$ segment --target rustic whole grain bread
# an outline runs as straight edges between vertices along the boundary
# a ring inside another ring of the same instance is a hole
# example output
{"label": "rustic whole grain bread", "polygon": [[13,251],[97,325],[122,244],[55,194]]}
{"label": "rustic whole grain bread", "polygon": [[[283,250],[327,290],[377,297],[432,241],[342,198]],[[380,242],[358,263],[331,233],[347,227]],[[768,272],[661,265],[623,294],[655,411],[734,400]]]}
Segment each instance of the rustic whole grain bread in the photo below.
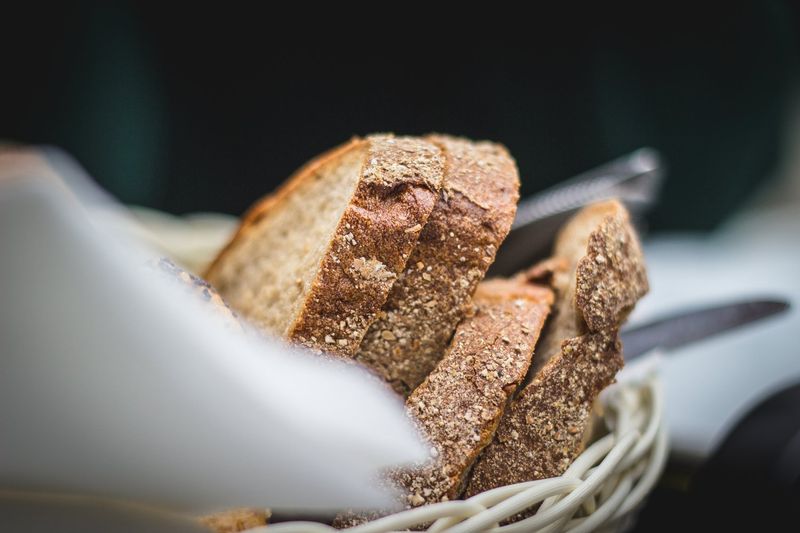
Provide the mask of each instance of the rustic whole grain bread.
{"label": "rustic whole grain bread", "polygon": [[624,206],[615,199],[591,205],[578,212],[560,231],[555,242],[552,258],[534,266],[521,276],[533,279],[549,271],[552,286],[558,296],[547,329],[537,350],[540,355],[534,363],[534,371],[541,369],[550,357],[558,353],[562,341],[586,332],[621,325],[637,302],[648,290],[648,283],[642,254],[635,231],[630,224],[629,216]]}
{"label": "rustic whole grain bread", "polygon": [[[586,207],[566,225],[558,236],[555,255],[559,260],[550,263],[557,296],[554,313],[540,344],[544,351],[537,346],[537,356],[545,360],[533,367],[533,378],[510,404],[501,421],[494,439],[476,463],[464,494],[468,497],[499,486],[561,475],[582,450],[585,434],[592,418],[592,406],[601,390],[612,383],[623,362],[618,330],[638,299],[648,291],[648,285],[641,249],[624,207],[615,200]],[[533,270],[539,275],[546,270],[539,266]]]}
{"label": "rustic whole grain bread", "polygon": [[440,147],[445,155],[445,171],[440,194],[405,269],[398,277],[377,319],[368,330],[355,357],[382,377],[400,394],[407,396],[423,381],[443,355],[457,325],[470,304],[470,298],[492,262],[513,221],[519,196],[519,178],[514,160],[502,146],[488,142],[477,142],[441,135],[432,135],[427,138]]}
{"label": "rustic whole grain bread", "polygon": [[[461,492],[469,469],[482,450],[492,439],[497,425],[510,397],[521,383],[529,367],[533,350],[553,299],[552,293],[548,288],[519,280],[490,280],[479,285],[474,298],[475,312],[460,323],[445,355],[423,382],[406,401],[406,409],[430,447],[430,457],[424,464],[391,472],[388,477],[401,491],[407,508],[456,498]],[[379,516],[349,513],[338,517],[334,525],[341,528],[358,524]]]}
{"label": "rustic whole grain bread", "polygon": [[352,356],[384,303],[396,278],[402,271],[436,202],[444,168],[444,159],[437,145],[423,139],[375,134],[364,139],[358,138],[317,158],[302,168],[276,192],[256,204],[247,215],[233,239],[210,266],[205,276],[239,314],[278,337],[335,355]]}

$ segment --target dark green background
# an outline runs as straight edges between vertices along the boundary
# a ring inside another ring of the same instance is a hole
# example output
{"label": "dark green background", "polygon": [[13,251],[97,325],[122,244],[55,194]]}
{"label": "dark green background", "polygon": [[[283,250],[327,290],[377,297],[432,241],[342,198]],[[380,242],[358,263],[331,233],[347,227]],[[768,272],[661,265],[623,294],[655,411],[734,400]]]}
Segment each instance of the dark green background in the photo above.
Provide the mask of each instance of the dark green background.
{"label": "dark green background", "polygon": [[4,13],[2,83],[0,87],[0,138],[61,145],[78,157],[96,179],[122,200],[179,213],[206,210],[239,213],[313,155],[356,134],[390,130],[402,133],[441,131],[505,142],[518,161],[527,194],[646,144],[664,152],[671,173],[650,226],[656,229],[711,229],[767,182],[779,159],[788,103],[794,92],[797,67],[798,10],[794,3],[777,1],[686,4],[658,1],[628,5],[527,7],[523,12],[493,4],[436,14],[432,5],[386,4],[354,10],[359,16],[302,5],[257,9],[231,5],[209,8],[133,3],[81,3],[69,5],[12,7]]}

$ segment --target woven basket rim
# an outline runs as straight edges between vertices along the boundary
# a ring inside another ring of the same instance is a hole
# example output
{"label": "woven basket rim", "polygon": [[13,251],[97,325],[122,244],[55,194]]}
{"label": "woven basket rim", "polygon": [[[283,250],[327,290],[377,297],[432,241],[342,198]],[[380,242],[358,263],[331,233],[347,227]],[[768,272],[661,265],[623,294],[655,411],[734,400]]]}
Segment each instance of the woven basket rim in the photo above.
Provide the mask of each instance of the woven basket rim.
{"label": "woven basket rim", "polygon": [[[668,447],[663,398],[657,364],[633,378],[622,379],[601,394],[605,421],[610,432],[587,447],[562,476],[496,488],[463,500],[442,502],[400,512],[345,530],[351,533],[385,533],[430,524],[426,531],[436,533],[562,531],[585,532],[601,528],[615,530],[628,523],[661,474],[667,459]],[[231,225],[235,218],[217,214],[199,214],[191,216],[176,216],[152,210],[133,209],[155,246],[193,271],[200,272],[225,240],[226,225]],[[338,531],[326,524],[311,522],[282,522],[247,530],[248,533],[329,532]],[[502,520],[537,503],[541,504],[535,514],[522,521],[499,527]],[[161,241],[168,233],[172,238]]]}
{"label": "woven basket rim", "polygon": [[[604,418],[610,432],[595,441],[580,454],[562,476],[495,488],[467,499],[436,503],[409,510],[401,511],[344,531],[351,533],[383,533],[429,525],[424,531],[439,533],[562,531],[585,532],[603,527],[614,531],[629,522],[658,479],[666,462],[668,449],[666,427],[663,411],[663,394],[657,372],[651,372],[643,378],[615,384],[603,394]],[[328,525],[314,522],[281,522],[247,530],[247,533],[332,532],[337,530]],[[501,526],[503,520],[535,504],[541,504],[535,514],[521,521]]]}

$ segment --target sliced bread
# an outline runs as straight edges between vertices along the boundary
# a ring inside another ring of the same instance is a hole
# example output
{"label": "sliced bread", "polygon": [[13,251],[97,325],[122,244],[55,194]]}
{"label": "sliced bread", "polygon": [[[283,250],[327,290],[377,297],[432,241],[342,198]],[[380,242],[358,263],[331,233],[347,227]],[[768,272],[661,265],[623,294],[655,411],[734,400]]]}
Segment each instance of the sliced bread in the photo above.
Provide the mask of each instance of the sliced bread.
{"label": "sliced bread", "polygon": [[[501,421],[494,439],[476,463],[466,489],[467,497],[499,486],[561,475],[582,449],[585,435],[592,418],[592,407],[601,390],[612,383],[623,362],[618,330],[638,299],[646,293],[648,286],[641,249],[624,207],[615,200],[588,207],[575,216],[562,230],[557,240],[553,274],[553,282],[557,292],[554,314],[537,348],[536,359],[544,359],[544,363],[537,362],[532,368],[533,378],[510,404]],[[535,270],[538,276],[546,269],[540,267]]]}
{"label": "sliced bread", "polygon": [[533,267],[521,276],[535,280],[544,275],[549,275],[557,298],[544,335],[537,349],[537,358],[534,362],[532,374],[541,369],[550,358],[559,353],[561,342],[589,331],[617,327],[623,323],[639,298],[647,292],[648,284],[643,258],[639,243],[625,207],[615,199],[590,205],[579,211],[561,230],[557,236],[552,257]]}
{"label": "sliced bread", "polygon": [[[430,374],[406,401],[406,409],[430,447],[430,458],[420,466],[392,471],[388,477],[393,484],[401,489],[404,506],[408,508],[456,498],[462,490],[469,469],[482,450],[492,439],[498,423],[510,397],[521,383],[530,365],[531,355],[553,299],[550,289],[520,280],[489,280],[479,285],[474,298],[475,312],[460,322],[447,352]],[[348,527],[376,518],[380,514],[347,513],[338,517],[334,525],[341,528]]]}
{"label": "sliced bread", "polygon": [[256,204],[247,215],[235,236],[207,270],[206,277],[239,314],[277,337],[335,355],[352,356],[384,303],[396,278],[403,270],[436,202],[444,170],[444,159],[437,145],[423,139],[375,134],[364,139],[358,138],[315,159],[302,168],[276,192]]}
{"label": "sliced bread", "polygon": [[470,304],[470,298],[492,262],[499,246],[508,233],[515,214],[519,193],[519,178],[514,160],[502,146],[488,142],[477,142],[441,135],[434,135],[427,138],[442,149],[445,157],[445,172],[440,194],[409,261],[395,283],[377,319],[368,330],[356,355],[357,360],[375,371],[404,396],[408,396],[429,374],[443,355],[457,325]]}

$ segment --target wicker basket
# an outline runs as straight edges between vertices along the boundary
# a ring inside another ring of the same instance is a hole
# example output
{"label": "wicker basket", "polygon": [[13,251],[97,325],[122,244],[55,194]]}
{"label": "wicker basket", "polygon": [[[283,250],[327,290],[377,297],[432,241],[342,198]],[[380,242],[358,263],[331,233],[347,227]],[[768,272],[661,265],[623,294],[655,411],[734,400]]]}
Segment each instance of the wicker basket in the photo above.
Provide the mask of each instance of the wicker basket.
{"label": "wicker basket", "polygon": [[[345,531],[353,533],[382,533],[428,526],[425,531],[438,533],[563,531],[582,532],[601,530],[622,531],[632,524],[637,510],[659,477],[667,457],[667,438],[663,412],[663,403],[656,365],[650,365],[648,370],[622,380],[603,393],[605,424],[610,431],[587,447],[562,476],[501,487],[476,495],[466,500],[456,500],[434,504],[396,513]],[[235,219],[216,215],[182,218],[145,210],[137,210],[136,214],[152,243],[189,268],[199,271],[207,264],[235,226]],[[337,531],[328,525],[314,522],[285,522],[248,530],[249,533],[329,532]],[[540,503],[537,513],[522,521],[500,526],[506,518]]]}
{"label": "wicker basket", "polygon": [[[667,456],[667,439],[663,415],[662,395],[658,379],[653,373],[639,381],[629,381],[614,386],[604,395],[605,421],[611,431],[588,447],[561,477],[516,484],[497,488],[466,499],[443,502],[393,514],[346,531],[353,533],[382,533],[429,525],[425,531],[437,533],[562,531],[583,532],[601,530],[622,531],[632,524],[636,512],[660,475]],[[251,530],[247,533],[331,532],[336,530],[327,525],[313,522],[285,522]],[[516,523],[500,526],[503,520],[535,504],[541,504],[535,515]]]}

